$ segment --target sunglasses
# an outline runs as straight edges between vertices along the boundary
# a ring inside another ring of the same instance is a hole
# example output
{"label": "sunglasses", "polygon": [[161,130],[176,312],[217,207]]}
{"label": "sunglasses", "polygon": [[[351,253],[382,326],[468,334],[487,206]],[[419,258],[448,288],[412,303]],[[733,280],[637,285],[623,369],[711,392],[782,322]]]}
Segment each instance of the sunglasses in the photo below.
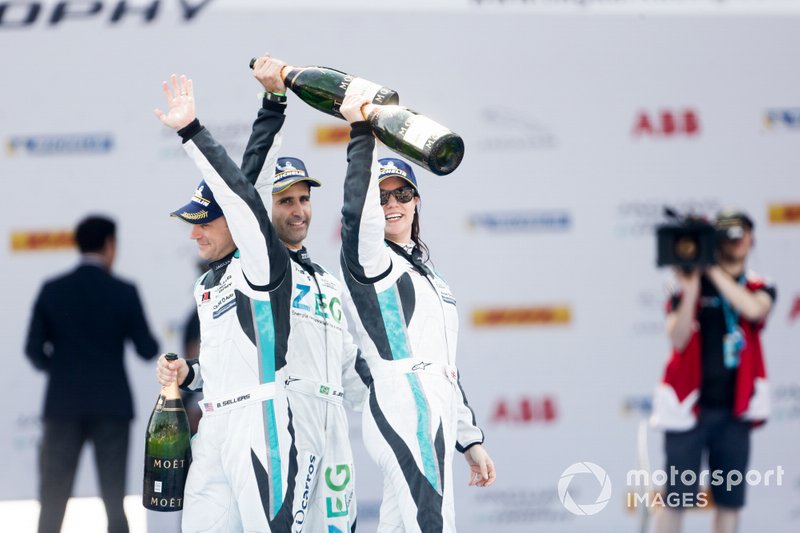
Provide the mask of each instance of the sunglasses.
{"label": "sunglasses", "polygon": [[397,201],[404,204],[410,202],[416,195],[413,187],[409,186],[405,186],[391,190],[380,190],[380,203],[382,206],[388,203],[390,196],[394,196]]}

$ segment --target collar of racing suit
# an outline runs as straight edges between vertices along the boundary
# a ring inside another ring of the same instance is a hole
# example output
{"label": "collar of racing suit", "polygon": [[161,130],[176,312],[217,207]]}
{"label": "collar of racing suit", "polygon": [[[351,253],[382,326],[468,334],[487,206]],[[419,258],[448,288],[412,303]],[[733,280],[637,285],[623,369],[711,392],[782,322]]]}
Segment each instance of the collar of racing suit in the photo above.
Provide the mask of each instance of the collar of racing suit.
{"label": "collar of racing suit", "polygon": [[415,269],[425,276],[431,276],[433,275],[429,267],[425,263],[422,256],[422,253],[418,246],[413,246],[411,252],[409,253],[406,247],[397,244],[389,240],[386,240],[387,245],[396,252],[408,260],[412,264]]}
{"label": "collar of racing suit", "polygon": [[313,277],[315,272],[315,267],[311,260],[305,247],[301,247],[301,249],[297,250],[289,250],[290,258],[297,263]]}
{"label": "collar of racing suit", "polygon": [[226,267],[231,261],[234,256],[238,250],[234,250],[234,251],[222,258],[215,261],[210,262],[208,266],[211,270],[216,272]]}

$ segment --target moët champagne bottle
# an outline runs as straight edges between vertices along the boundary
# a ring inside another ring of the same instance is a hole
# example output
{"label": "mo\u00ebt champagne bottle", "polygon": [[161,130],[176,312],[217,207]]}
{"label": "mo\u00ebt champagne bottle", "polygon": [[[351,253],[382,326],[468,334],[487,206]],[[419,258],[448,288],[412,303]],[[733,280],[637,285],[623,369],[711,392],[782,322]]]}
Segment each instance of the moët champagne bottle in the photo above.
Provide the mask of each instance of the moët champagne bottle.
{"label": "mo\u00ebt champagne bottle", "polygon": [[454,171],[462,161],[465,149],[463,139],[446,127],[408,108],[396,105],[378,105],[366,104],[362,111],[375,135],[390,149],[438,175],[445,175]]}
{"label": "mo\u00ebt champagne bottle", "polygon": [[[185,483],[191,461],[190,432],[188,420],[177,383],[173,383],[161,389],[156,405],[150,417],[146,436],[143,499],[143,505],[148,509],[156,511],[177,511],[182,509]],[[165,356],[168,361],[175,361],[178,355],[171,353]]]}
{"label": "mo\u00ebt champagne bottle", "polygon": [[[396,91],[364,79],[328,67],[316,66],[301,67],[285,66],[281,73],[285,85],[290,89],[302,100],[311,106],[325,113],[339,118],[343,118],[339,111],[342,102],[345,96],[349,94],[362,95],[373,103],[381,105],[394,105],[399,103],[399,97]],[[256,58],[250,60],[250,69],[254,66]]]}

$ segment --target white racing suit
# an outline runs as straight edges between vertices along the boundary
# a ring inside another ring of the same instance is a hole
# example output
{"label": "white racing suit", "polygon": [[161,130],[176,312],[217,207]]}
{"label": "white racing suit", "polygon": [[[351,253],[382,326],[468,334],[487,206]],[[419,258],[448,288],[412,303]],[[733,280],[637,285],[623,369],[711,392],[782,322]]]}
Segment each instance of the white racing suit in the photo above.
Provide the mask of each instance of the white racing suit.
{"label": "white racing suit", "polygon": [[[209,272],[199,279],[194,291],[201,323],[201,345],[199,359],[192,362],[186,388],[203,390],[204,397],[200,404],[204,414],[192,446],[193,460],[186,484],[182,526],[184,532],[217,531],[279,532],[300,531],[334,533],[354,530],[356,519],[353,463],[343,405],[343,388],[348,390],[347,399],[359,405],[367,389],[354,370],[358,352],[347,329],[341,306],[340,284],[333,276],[308,260],[305,250],[291,255],[280,241],[270,221],[272,184],[284,106],[266,102],[256,122],[241,171],[197,121],[180,131],[185,148],[200,169],[221,208],[238,249],[231,256],[212,264]],[[255,180],[262,197],[251,183]]]}
{"label": "white racing suit", "polygon": [[342,271],[349,293],[348,312],[355,323],[356,334],[372,379],[368,402],[363,411],[363,438],[369,453],[382,469],[384,484],[379,531],[432,532],[455,531],[452,468],[454,450],[463,452],[472,445],[483,442],[483,433],[478,427],[460,385],[455,365],[458,324],[456,303],[447,284],[422,261],[417,247],[409,254],[399,246],[384,240],[385,215],[379,201],[378,170],[374,152],[375,142],[366,122],[353,124],[348,152],[349,164],[345,180],[342,233]]}

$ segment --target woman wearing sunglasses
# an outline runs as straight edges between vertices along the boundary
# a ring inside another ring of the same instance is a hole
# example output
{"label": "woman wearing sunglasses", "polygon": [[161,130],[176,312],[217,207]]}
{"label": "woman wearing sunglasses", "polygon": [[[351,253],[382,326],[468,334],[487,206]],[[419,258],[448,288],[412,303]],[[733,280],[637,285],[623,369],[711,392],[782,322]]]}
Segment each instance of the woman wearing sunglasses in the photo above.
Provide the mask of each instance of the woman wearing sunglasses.
{"label": "woman wearing sunglasses", "polygon": [[456,301],[444,280],[428,266],[428,250],[419,237],[419,192],[412,167],[396,158],[375,159],[375,138],[361,112],[368,101],[360,96],[345,97],[340,112],[351,123],[351,137],[347,153],[349,163],[345,180],[342,229],[342,271],[351,297],[349,303],[363,357],[360,374],[371,390],[363,412],[363,438],[369,453],[383,471],[384,489],[378,531],[437,532],[455,531],[452,462],[455,450],[463,454],[470,468],[469,485],[490,486],[495,480],[494,464],[482,445],[483,435],[465,398],[455,365],[458,324]]}

